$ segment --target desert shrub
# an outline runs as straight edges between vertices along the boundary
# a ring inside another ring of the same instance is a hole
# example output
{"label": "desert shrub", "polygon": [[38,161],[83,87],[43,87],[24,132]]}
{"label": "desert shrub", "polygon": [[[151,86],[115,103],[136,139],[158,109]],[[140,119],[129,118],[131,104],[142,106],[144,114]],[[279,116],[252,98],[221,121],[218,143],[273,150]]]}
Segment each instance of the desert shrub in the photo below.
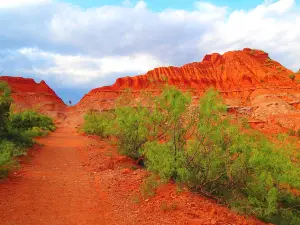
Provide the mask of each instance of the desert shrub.
{"label": "desert shrub", "polygon": [[0,144],[0,166],[4,165],[10,162],[11,162],[14,150],[16,146],[11,142],[5,141],[1,141]]}
{"label": "desert shrub", "polygon": [[296,76],[295,74],[290,74],[289,77],[291,80],[295,80]]}
{"label": "desert shrub", "polygon": [[42,129],[51,131],[55,130],[55,126],[53,120],[49,117],[47,116],[31,110],[26,110],[26,111],[15,113],[11,113],[10,118],[10,122],[12,127],[20,130],[28,130],[37,127]]}
{"label": "desert shrub", "polygon": [[85,122],[83,128],[84,132],[88,134],[94,134],[99,136],[103,138],[107,138],[110,133],[111,121],[113,120],[114,116],[112,113],[108,112],[96,112],[92,111],[85,115],[84,121],[85,119]]}
{"label": "desert shrub", "polygon": [[34,144],[33,137],[46,135],[50,131],[54,130],[55,128],[54,124],[52,119],[46,116],[33,111],[27,111],[15,113],[10,110],[10,106],[12,102],[12,99],[10,95],[10,89],[6,83],[0,82],[0,177],[2,178],[7,172],[14,163],[14,157],[26,154],[26,149],[30,147]]}
{"label": "desert shrub", "polygon": [[[300,188],[300,167],[292,161],[295,152],[292,145],[286,143],[287,135],[282,135],[274,142],[245,126],[243,120],[239,123],[234,122],[227,113],[226,107],[218,93],[213,90],[208,90],[200,100],[197,108],[191,106],[191,97],[172,87],[167,87],[160,96],[152,98],[147,107],[139,104],[120,106],[116,108],[111,131],[117,137],[119,150],[123,153],[137,159],[142,157],[148,169],[156,173],[164,180],[173,179],[180,183],[185,184],[193,190],[227,205],[240,212],[254,215],[265,220],[280,224],[297,224],[299,220],[299,198],[294,197],[282,187],[286,185],[293,188]],[[153,186],[150,181],[146,186]]]}
{"label": "desert shrub", "polygon": [[155,195],[156,190],[160,184],[160,181],[158,181],[155,175],[151,175],[145,179],[140,187],[140,191],[143,197],[144,198],[148,198]]}
{"label": "desert shrub", "polygon": [[146,157],[146,162],[147,168],[159,174],[162,178],[167,179],[174,178],[172,179],[178,180],[183,174],[183,167],[187,136],[189,135],[190,128],[194,122],[190,117],[192,117],[192,113],[188,109],[191,103],[191,97],[189,94],[185,94],[173,87],[167,87],[159,97],[157,97],[151,116],[156,118],[151,121],[158,128],[154,139],[148,141],[143,150]]}
{"label": "desert shrub", "polygon": [[145,107],[140,106],[132,107],[128,106],[126,107],[118,107],[115,111],[116,118],[114,122],[114,133],[118,140],[118,148],[120,153],[127,155],[135,159],[139,159],[141,155],[140,150],[147,141],[147,136],[148,132],[146,124],[148,120],[150,111]]}
{"label": "desert shrub", "polygon": [[296,133],[297,137],[300,138],[300,129],[298,129]]}
{"label": "desert shrub", "polygon": [[11,92],[9,87],[6,83],[2,82],[0,82],[0,135],[6,131],[7,127],[8,120],[10,107],[12,100],[12,99],[10,96],[10,92]]}

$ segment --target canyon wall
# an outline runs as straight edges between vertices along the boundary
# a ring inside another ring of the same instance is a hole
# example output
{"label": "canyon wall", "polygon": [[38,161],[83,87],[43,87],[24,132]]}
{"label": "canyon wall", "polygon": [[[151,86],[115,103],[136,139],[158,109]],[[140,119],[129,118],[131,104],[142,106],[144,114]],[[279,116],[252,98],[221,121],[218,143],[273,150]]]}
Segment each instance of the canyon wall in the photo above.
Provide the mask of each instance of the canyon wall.
{"label": "canyon wall", "polygon": [[136,100],[143,91],[154,95],[159,94],[164,84],[174,85],[184,91],[190,91],[194,99],[198,99],[210,86],[218,90],[224,98],[226,103],[231,111],[242,112],[246,107],[248,116],[256,120],[266,122],[278,123],[290,129],[300,129],[300,83],[297,79],[293,80],[289,76],[295,73],[279,63],[269,58],[269,54],[263,51],[246,48],[239,51],[231,51],[221,55],[217,53],[206,55],[201,62],[196,62],[187,64],[181,67],[163,67],[154,69],[143,75],[119,78],[113,85],[97,88],[92,90],[82,98],[80,102],[72,109],[76,111],[76,115],[82,115],[88,110],[105,110],[113,108],[115,101],[118,97],[131,88]]}
{"label": "canyon wall", "polygon": [[66,108],[66,106],[62,100],[62,99],[58,97],[54,91],[43,81],[39,83],[35,82],[33,79],[27,78],[18,77],[0,76],[0,81],[7,82],[11,89],[11,94],[14,100],[13,105],[13,109],[17,111],[27,109],[34,109],[50,116],[57,118],[63,116],[63,112]]}

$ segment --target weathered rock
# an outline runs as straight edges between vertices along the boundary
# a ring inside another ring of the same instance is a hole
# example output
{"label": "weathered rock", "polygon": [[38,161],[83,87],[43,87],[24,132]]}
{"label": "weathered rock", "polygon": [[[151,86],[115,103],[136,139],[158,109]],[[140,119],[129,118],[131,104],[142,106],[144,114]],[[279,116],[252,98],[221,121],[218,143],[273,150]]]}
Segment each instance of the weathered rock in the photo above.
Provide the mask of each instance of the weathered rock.
{"label": "weathered rock", "polygon": [[0,81],[7,82],[10,87],[12,92],[12,96],[14,100],[14,110],[35,109],[43,113],[47,114],[56,118],[60,117],[64,117],[63,112],[65,110],[66,106],[62,100],[62,99],[58,97],[54,91],[43,81],[36,83],[33,79],[27,78],[18,77],[0,76]]}
{"label": "weathered rock", "polygon": [[[191,92],[196,100],[210,87],[217,89],[225,99],[225,103],[237,112],[245,111],[248,115],[250,114],[255,118],[266,122],[274,115],[298,114],[300,98],[300,83],[292,80],[290,76],[293,72],[283,66],[279,63],[269,58],[268,54],[262,51],[246,48],[240,51],[234,51],[228,52],[222,55],[216,53],[205,56],[202,62],[196,62],[185,65],[181,67],[163,67],[154,69],[143,75],[120,78],[111,86],[107,86],[94,89],[84,96],[81,100],[74,108],[80,116],[90,109],[99,110],[105,110],[113,108],[117,98],[128,89],[133,90],[133,98],[136,99],[140,97],[141,92],[147,92],[153,95],[159,94],[164,84],[174,85],[183,90]],[[272,99],[272,104],[267,103]],[[297,118],[297,115],[292,118]]]}

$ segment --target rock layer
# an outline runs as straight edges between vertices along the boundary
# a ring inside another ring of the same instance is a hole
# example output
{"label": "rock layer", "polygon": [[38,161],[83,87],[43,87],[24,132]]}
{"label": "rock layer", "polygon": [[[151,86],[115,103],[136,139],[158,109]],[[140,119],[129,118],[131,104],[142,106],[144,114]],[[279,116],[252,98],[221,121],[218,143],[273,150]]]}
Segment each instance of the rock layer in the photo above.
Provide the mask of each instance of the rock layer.
{"label": "rock layer", "polygon": [[66,106],[62,100],[62,99],[58,97],[54,91],[42,80],[39,84],[32,79],[28,78],[17,77],[1,76],[0,81],[7,82],[10,87],[12,92],[12,96],[14,100],[14,110],[35,109],[41,112],[55,117],[61,114],[65,110]]}
{"label": "rock layer", "polygon": [[[158,94],[164,84],[174,85],[185,91],[190,91],[196,99],[202,95],[207,88],[212,87],[217,89],[223,96],[227,105],[231,108],[250,107],[251,117],[267,122],[276,115],[285,117],[290,114],[294,115],[292,120],[299,118],[300,88],[300,84],[297,79],[293,80],[289,76],[294,73],[274,60],[270,59],[268,53],[260,50],[255,50],[247,48],[239,51],[231,51],[221,55],[217,53],[206,55],[201,62],[196,62],[185,65],[181,67],[164,67],[153,69],[145,74],[132,77],[126,77],[117,79],[113,85],[94,89],[84,96],[82,100],[74,107],[78,113],[84,109],[85,113],[87,109],[104,110],[114,107],[115,100],[127,89],[131,89],[137,99],[142,91]],[[294,122],[288,127],[292,129],[300,129],[300,123]]]}

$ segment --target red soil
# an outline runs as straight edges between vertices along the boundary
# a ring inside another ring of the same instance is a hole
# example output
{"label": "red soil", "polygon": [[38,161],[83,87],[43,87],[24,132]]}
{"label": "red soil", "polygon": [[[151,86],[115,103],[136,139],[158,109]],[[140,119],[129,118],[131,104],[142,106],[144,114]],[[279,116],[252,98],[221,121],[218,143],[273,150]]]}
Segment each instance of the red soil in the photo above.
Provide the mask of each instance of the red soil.
{"label": "red soil", "polygon": [[133,163],[125,157],[118,156],[114,147],[107,142],[101,141],[78,134],[75,129],[65,125],[58,128],[55,132],[44,138],[37,140],[44,146],[38,146],[30,152],[29,156],[22,159],[22,169],[0,183],[0,225],[33,225],[37,224],[78,225],[88,225],[99,224],[103,225],[154,224],[200,224],[246,224],[264,224],[255,219],[237,215],[225,207],[221,206],[210,200],[197,196],[186,191],[177,194],[175,185],[171,183],[160,187],[154,197],[147,199],[138,198],[138,190],[143,180],[147,175],[147,171],[140,169],[132,170]]}

